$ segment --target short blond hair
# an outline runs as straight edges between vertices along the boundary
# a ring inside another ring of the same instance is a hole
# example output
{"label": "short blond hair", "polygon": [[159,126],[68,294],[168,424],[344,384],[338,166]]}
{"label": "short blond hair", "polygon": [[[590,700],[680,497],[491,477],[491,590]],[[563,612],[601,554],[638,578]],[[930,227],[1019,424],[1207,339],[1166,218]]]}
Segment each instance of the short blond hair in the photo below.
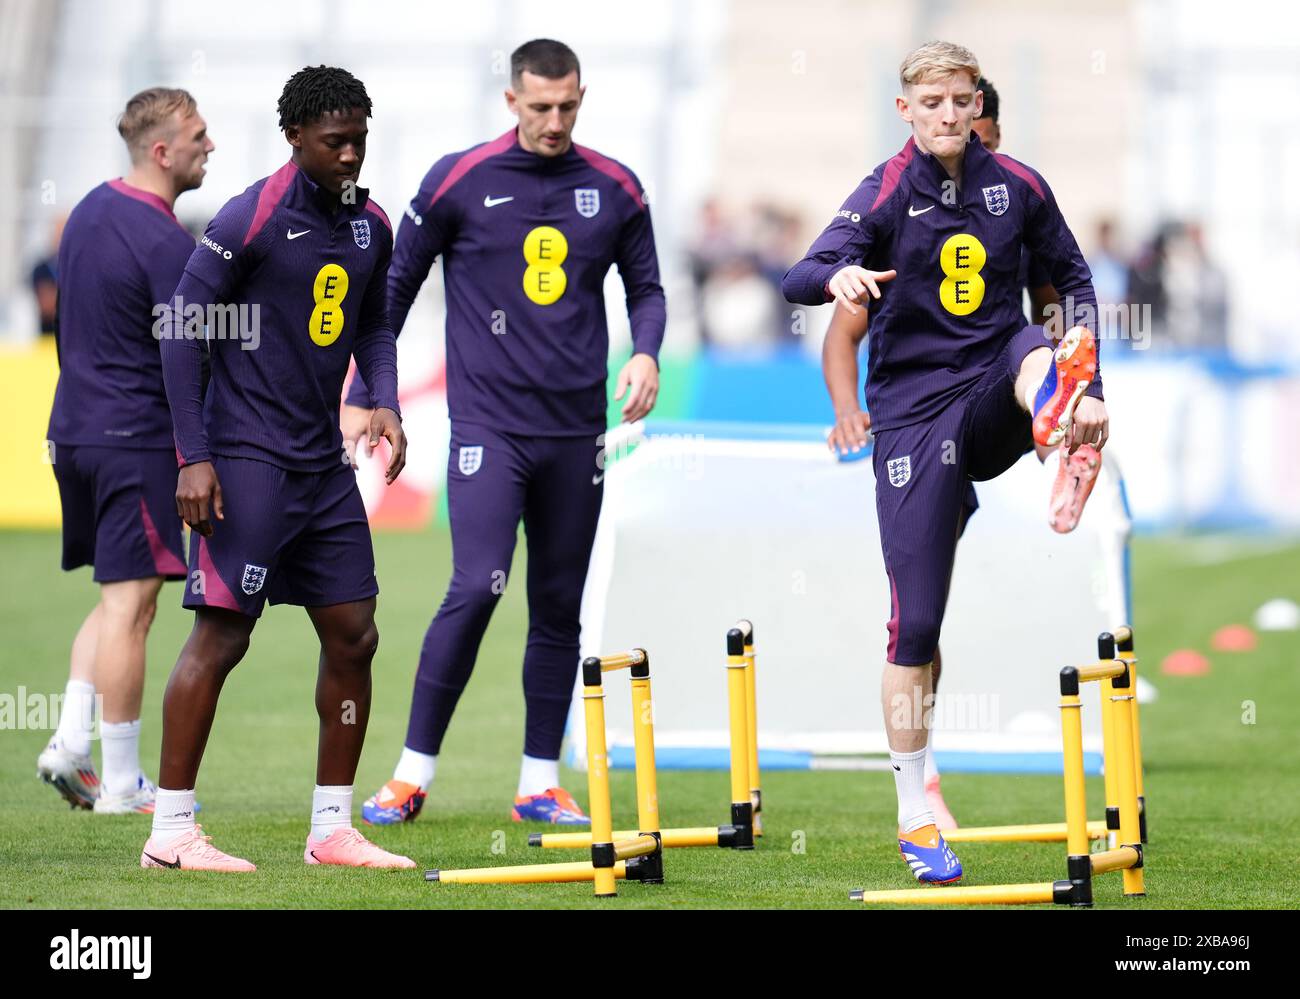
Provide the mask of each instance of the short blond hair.
{"label": "short blond hair", "polygon": [[973,84],[977,84],[981,74],[977,58],[970,50],[955,44],[938,40],[928,42],[914,50],[905,57],[900,66],[900,82],[904,88],[937,79],[941,79],[960,72],[969,72]]}
{"label": "short blond hair", "polygon": [[196,101],[188,91],[177,88],[154,87],[141,91],[129,99],[123,112],[118,118],[117,128],[128,148],[132,161],[137,162],[146,155],[152,140],[160,127],[168,124],[173,114],[180,111],[182,118],[194,114],[197,109]]}

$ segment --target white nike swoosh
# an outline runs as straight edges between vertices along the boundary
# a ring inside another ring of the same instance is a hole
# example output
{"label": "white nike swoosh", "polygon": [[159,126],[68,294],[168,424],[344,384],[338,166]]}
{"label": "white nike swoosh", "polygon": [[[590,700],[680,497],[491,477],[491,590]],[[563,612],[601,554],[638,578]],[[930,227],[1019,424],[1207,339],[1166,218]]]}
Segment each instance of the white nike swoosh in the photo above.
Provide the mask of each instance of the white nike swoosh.
{"label": "white nike swoosh", "polygon": [[915,206],[909,206],[909,217],[915,217],[920,216],[933,209],[936,205],[931,205],[926,208],[919,211],[915,210]]}
{"label": "white nike swoosh", "polygon": [[296,233],[291,230],[290,229],[287,233],[288,240],[292,240],[295,239],[310,232],[312,230],[306,230]]}
{"label": "white nike swoosh", "polygon": [[488,208],[514,200],[513,196],[497,198],[493,198],[490,196],[485,196],[483,204],[485,208]]}
{"label": "white nike swoosh", "polygon": [[604,477],[604,473],[600,473],[595,475],[594,475],[592,480],[593,484],[600,484]]}

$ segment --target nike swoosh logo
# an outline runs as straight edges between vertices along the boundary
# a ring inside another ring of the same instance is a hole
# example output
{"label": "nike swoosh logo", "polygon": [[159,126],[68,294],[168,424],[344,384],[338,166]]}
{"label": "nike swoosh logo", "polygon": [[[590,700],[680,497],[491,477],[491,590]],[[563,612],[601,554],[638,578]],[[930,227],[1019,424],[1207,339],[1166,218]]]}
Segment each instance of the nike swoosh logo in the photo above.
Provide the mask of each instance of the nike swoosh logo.
{"label": "nike swoosh logo", "polygon": [[514,196],[510,196],[498,198],[493,198],[490,196],[485,196],[483,204],[486,209],[497,205],[506,203],[514,200]]}
{"label": "nike swoosh logo", "polygon": [[593,476],[592,481],[593,485],[602,483],[604,477],[604,473],[600,473]]}
{"label": "nike swoosh logo", "polygon": [[318,863],[322,863],[317,856],[314,851],[309,851],[310,855],[313,859],[317,860]]}
{"label": "nike swoosh logo", "polygon": [[181,865],[179,857],[174,861],[170,863],[145,852],[145,856],[160,866],[165,868],[180,869]]}
{"label": "nike swoosh logo", "polygon": [[936,205],[929,205],[927,208],[917,211],[914,206],[909,206],[909,217],[915,217],[920,216],[933,209]]}
{"label": "nike swoosh logo", "polygon": [[310,232],[312,230],[306,230],[296,233],[291,230],[289,230],[287,234],[289,240],[295,239]]}

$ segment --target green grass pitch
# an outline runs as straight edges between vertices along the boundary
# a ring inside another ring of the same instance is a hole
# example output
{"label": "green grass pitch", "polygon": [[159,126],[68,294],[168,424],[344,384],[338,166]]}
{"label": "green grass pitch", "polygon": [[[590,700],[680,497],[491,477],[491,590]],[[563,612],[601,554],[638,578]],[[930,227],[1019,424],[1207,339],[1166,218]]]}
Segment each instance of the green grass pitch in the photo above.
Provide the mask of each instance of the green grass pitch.
{"label": "green grass pitch", "polygon": [[[35,759],[49,733],[24,729],[0,731],[0,906],[51,907],[849,907],[848,889],[910,887],[894,839],[894,787],[888,773],[784,772],[764,775],[767,836],[750,855],[708,848],[668,852],[665,885],[620,884],[619,898],[595,902],[588,885],[474,886],[425,884],[420,873],[308,868],[302,862],[316,746],[314,634],[301,610],[271,609],[253,635],[252,651],[227,684],[198,785],[202,823],[220,847],[258,863],[256,875],[170,874],[137,866],[149,819],[74,812],[35,777]],[[1161,697],[1142,712],[1151,835],[1146,900],[1122,902],[1117,874],[1099,880],[1097,907],[1244,908],[1294,907],[1298,898],[1293,835],[1300,822],[1295,732],[1300,731],[1300,632],[1263,633],[1253,653],[1212,653],[1208,636],[1223,623],[1248,622],[1256,606],[1275,595],[1300,600],[1300,544],[1138,540],[1133,549],[1138,652]],[[521,653],[527,622],[520,560],[440,757],[438,777],[421,819],[413,824],[367,831],[384,847],[413,856],[421,867],[447,868],[582,858],[580,852],[528,850],[525,826],[508,820],[522,741]],[[387,778],[402,744],[418,646],[450,575],[449,537],[436,531],[378,535],[381,646],[375,664],[373,711],[358,778],[356,807]],[[71,637],[95,598],[89,572],[58,572],[59,539],[53,532],[3,532],[0,552],[9,582],[0,612],[0,694],[62,692]],[[1063,805],[1059,776],[946,775],[945,794],[959,821],[973,825],[1060,820]],[[150,642],[142,756],[147,773],[157,776],[161,694],[190,622],[173,583],[165,591]],[[1063,875],[1063,845],[964,844],[959,847],[969,885],[1053,880]],[[728,778],[721,772],[661,772],[660,791],[666,825],[714,825],[724,810]],[[1206,677],[1163,677],[1157,666],[1169,651],[1185,646],[1205,651],[1214,666]],[[632,774],[614,773],[615,816],[635,814]],[[1090,778],[1090,817],[1100,815],[1101,778]],[[585,776],[566,771],[565,783],[585,802]]]}

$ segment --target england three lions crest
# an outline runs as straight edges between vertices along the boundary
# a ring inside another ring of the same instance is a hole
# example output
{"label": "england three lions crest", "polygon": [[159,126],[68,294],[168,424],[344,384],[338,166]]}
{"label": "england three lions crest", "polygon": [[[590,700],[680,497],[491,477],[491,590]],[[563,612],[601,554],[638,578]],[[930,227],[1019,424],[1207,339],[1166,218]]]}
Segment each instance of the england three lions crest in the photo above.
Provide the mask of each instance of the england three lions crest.
{"label": "england three lions crest", "polygon": [[887,461],[887,473],[889,481],[892,486],[900,488],[909,481],[911,472],[910,455]]}
{"label": "england three lions crest", "polygon": [[472,475],[482,466],[483,446],[462,446],[459,450],[458,468],[463,475]]}
{"label": "england three lions crest", "polygon": [[1000,184],[982,189],[988,211],[995,216],[1003,216],[1009,207],[1010,201],[1009,191],[1006,184]]}
{"label": "england three lions crest", "polygon": [[251,564],[246,564],[241,583],[242,590],[245,594],[252,595],[260,591],[264,584],[268,568]]}
{"label": "england three lions crest", "polygon": [[359,220],[355,220],[351,222],[352,233],[356,244],[359,248],[364,250],[370,245],[371,237],[369,222],[366,218]]}
{"label": "england three lions crest", "polygon": [[598,189],[575,189],[575,202],[578,213],[585,218],[592,218],[600,211],[600,193]]}

